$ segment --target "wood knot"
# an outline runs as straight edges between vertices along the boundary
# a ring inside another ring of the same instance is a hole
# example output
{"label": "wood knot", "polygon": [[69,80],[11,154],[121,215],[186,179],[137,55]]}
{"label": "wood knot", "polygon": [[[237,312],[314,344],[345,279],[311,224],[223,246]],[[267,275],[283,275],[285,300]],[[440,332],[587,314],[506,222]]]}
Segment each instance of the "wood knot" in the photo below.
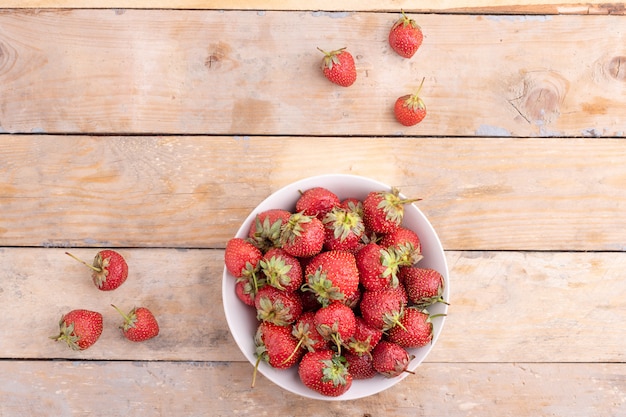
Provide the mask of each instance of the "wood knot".
{"label": "wood knot", "polygon": [[550,123],[557,119],[560,115],[560,108],[569,89],[569,82],[559,74],[553,71],[545,70],[526,72],[521,81],[521,86],[518,86],[517,96],[509,101],[515,108],[520,115],[529,123],[537,125],[545,125]]}
{"label": "wood knot", "polygon": [[0,76],[1,76],[10,71],[13,67],[16,61],[17,57],[17,53],[15,49],[9,44],[0,39]]}
{"label": "wood knot", "polygon": [[622,81],[626,81],[626,56],[618,56],[611,59],[608,64],[607,69],[610,76],[617,80]]}

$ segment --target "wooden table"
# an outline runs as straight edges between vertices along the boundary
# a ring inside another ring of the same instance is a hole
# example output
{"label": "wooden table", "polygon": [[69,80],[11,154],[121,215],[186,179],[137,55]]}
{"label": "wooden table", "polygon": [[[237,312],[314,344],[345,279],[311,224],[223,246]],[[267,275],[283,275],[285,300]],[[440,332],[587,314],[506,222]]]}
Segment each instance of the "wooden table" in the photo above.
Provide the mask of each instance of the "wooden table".
{"label": "wooden table", "polygon": [[[623,4],[598,2],[447,0],[421,6],[416,1],[319,1],[313,11],[299,1],[282,0],[260,5],[252,1],[140,0],[129,6],[124,1],[2,0],[0,19],[0,416],[340,416],[626,416],[626,21]],[[405,194],[424,198],[418,205],[435,227],[445,248],[452,282],[451,306],[444,330],[426,363],[393,389],[359,401],[324,403],[304,399],[280,389],[261,376],[251,390],[252,368],[235,345],[225,322],[220,295],[224,246],[250,211],[270,193],[295,180],[327,172],[363,175],[400,187]],[[106,328],[96,346],[76,353],[47,338],[56,333],[59,316],[75,307],[102,311]],[[107,293],[96,290],[83,267],[63,254],[67,249],[88,260],[101,248],[115,248],[127,257],[131,276],[120,289]],[[129,344],[114,330],[118,317],[110,303],[126,308],[141,304],[151,307],[159,318],[162,334],[147,343]],[[385,38],[401,7],[418,20],[426,38],[413,59],[402,59],[390,51]],[[320,75],[318,49],[345,47],[355,55],[359,79],[350,89],[333,86]],[[396,123],[390,108],[396,97],[413,91],[423,77],[428,116],[420,125],[407,129]]]}

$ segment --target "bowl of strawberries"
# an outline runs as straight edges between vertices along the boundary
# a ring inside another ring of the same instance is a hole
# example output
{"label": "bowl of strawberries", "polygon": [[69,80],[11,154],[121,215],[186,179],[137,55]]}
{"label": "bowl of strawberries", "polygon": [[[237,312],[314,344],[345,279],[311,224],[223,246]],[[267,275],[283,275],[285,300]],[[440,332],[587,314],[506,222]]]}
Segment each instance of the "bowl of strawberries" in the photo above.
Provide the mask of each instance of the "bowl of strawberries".
{"label": "bowl of strawberries", "polygon": [[375,394],[389,388],[415,372],[434,346],[442,330],[449,303],[449,276],[444,252],[438,236],[428,220],[415,204],[417,200],[407,198],[396,188],[366,177],[338,174],[329,174],[302,179],[279,189],[264,200],[248,215],[235,235],[226,243],[222,287],[223,306],[228,325],[235,342],[252,365],[250,382],[254,388],[257,372],[284,389],[307,398],[326,400],[352,400]]}

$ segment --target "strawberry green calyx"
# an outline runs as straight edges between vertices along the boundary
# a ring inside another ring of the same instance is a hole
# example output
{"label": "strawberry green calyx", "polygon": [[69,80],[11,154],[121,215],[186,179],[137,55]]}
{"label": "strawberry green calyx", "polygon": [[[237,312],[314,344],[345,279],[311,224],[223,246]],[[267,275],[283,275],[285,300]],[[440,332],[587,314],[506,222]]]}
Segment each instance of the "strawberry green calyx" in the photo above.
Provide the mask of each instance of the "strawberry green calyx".
{"label": "strawberry green calyx", "polygon": [[338,286],[335,285],[332,280],[327,278],[327,274],[320,265],[314,274],[307,275],[307,282],[300,288],[304,291],[310,291],[316,294],[318,302],[323,306],[327,306],[333,301],[339,301],[344,300],[345,295]]}
{"label": "strawberry green calyx", "polygon": [[307,216],[301,212],[297,212],[290,216],[289,221],[282,228],[281,233],[280,240],[283,244],[287,242],[292,243],[296,238],[301,235],[303,231],[302,224],[312,222],[313,216]]}
{"label": "strawberry green calyx", "polygon": [[281,230],[283,223],[281,219],[279,219],[271,223],[269,218],[267,217],[262,221],[257,215],[255,222],[256,230],[250,241],[254,245],[261,250],[265,252],[271,248],[279,246]]}
{"label": "strawberry green calyx", "polygon": [[288,273],[292,270],[292,265],[287,264],[281,259],[273,256],[268,260],[260,260],[260,267],[266,277],[267,283],[283,291],[291,282],[291,278]]}
{"label": "strawberry green calyx", "polygon": [[289,308],[284,305],[281,301],[272,302],[268,297],[262,297],[259,301],[260,306],[257,310],[257,318],[261,321],[265,321],[281,326],[286,326],[293,322],[293,315]]}
{"label": "strawberry green calyx", "polygon": [[359,216],[357,212],[338,208],[335,208],[324,217],[323,224],[332,226],[333,228],[334,238],[344,241],[351,233],[357,236],[361,236],[366,229],[361,216]]}
{"label": "strawberry green calyx", "polygon": [[128,314],[126,314],[117,307],[115,305],[111,304],[111,305],[116,311],[122,315],[124,322],[123,324],[119,326],[122,330],[126,331],[130,329],[135,327],[135,323],[137,322],[136,309],[137,308],[133,308]]}
{"label": "strawberry green calyx", "polygon": [[345,364],[345,359],[339,355],[335,355],[330,359],[320,361],[324,365],[322,373],[322,382],[331,382],[335,387],[340,386],[344,386],[347,384],[348,368]]}
{"label": "strawberry green calyx", "polygon": [[381,200],[378,204],[378,208],[383,210],[387,219],[399,225],[402,221],[404,213],[404,205],[421,200],[420,198],[412,199],[402,199],[399,195],[399,189],[393,186],[391,192],[383,191],[379,193]]}
{"label": "strawberry green calyx", "polygon": [[401,10],[402,17],[398,19],[394,25],[394,27],[399,26],[417,28],[419,28],[415,20],[407,16],[403,10]]}
{"label": "strawberry green calyx", "polygon": [[415,93],[411,95],[405,100],[403,106],[414,112],[416,112],[421,110],[425,110],[426,108],[425,104],[419,95],[423,86],[425,80],[425,76],[421,81],[420,85]]}
{"label": "strawberry green calyx", "polygon": [[340,54],[347,48],[345,47],[341,48],[333,51],[327,52],[318,47],[317,49],[325,55],[322,66],[323,69],[327,68],[327,69],[331,70],[334,65],[339,65],[340,63],[338,56]]}
{"label": "strawberry green calyx", "polygon": [[382,274],[382,278],[390,279],[389,281],[391,288],[397,288],[399,284],[399,280],[397,276],[400,268],[403,264],[403,260],[398,251],[394,248],[381,248],[380,252],[381,256],[381,264],[385,269]]}
{"label": "strawberry green calyx", "polygon": [[74,333],[74,323],[66,324],[63,316],[59,322],[60,332],[58,335],[49,337],[53,340],[65,342],[71,349],[77,351],[81,349],[78,343],[80,337]]}

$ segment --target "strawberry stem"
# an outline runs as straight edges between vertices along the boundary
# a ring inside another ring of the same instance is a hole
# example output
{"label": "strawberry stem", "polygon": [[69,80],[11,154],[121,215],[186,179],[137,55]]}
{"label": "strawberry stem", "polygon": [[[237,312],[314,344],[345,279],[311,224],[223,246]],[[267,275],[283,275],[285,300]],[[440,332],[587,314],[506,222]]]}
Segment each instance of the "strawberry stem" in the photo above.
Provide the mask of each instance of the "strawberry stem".
{"label": "strawberry stem", "polygon": [[123,317],[125,321],[126,322],[130,322],[131,320],[126,314],[117,307],[115,305],[111,304],[112,307],[120,313]]}
{"label": "strawberry stem", "polygon": [[258,367],[262,358],[262,355],[258,355],[257,358],[254,368],[252,381],[251,386],[251,388],[254,388],[255,386],[256,377],[257,373]]}
{"label": "strawberry stem", "polygon": [[81,263],[85,265],[96,272],[102,272],[102,269],[89,264],[81,259],[68,252],[65,252],[65,254],[71,257]]}

